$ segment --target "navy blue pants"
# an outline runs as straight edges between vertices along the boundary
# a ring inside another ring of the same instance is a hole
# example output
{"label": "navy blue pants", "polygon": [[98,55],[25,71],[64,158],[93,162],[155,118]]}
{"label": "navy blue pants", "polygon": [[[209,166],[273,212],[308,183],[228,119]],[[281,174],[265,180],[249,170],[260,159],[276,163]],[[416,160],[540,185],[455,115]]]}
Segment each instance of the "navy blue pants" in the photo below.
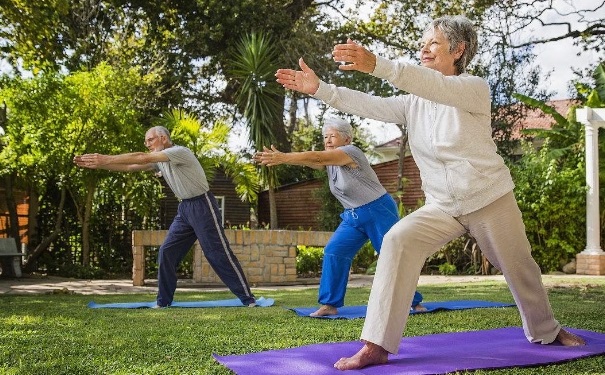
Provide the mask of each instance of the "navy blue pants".
{"label": "navy blue pants", "polygon": [[241,301],[245,306],[255,301],[255,300],[240,264],[231,249],[222,227],[220,213],[217,202],[212,193],[208,193],[189,199],[182,200],[178,207],[178,212],[171,225],[164,243],[160,247],[158,259],[159,263],[157,305],[162,306],[168,306],[172,303],[177,284],[177,268],[184,257],[197,239],[209,264],[223,282]]}
{"label": "navy blue pants", "polygon": [[[357,208],[345,210],[340,216],[342,221],[325,247],[320,282],[318,302],[323,305],[330,305],[338,308],[344,306],[344,302],[349,273],[353,259],[357,253],[366,242],[370,240],[375,250],[379,253],[384,236],[394,224],[399,221],[398,211],[396,203],[390,195],[387,193],[374,201]],[[418,305],[424,299],[420,293],[416,291],[411,307]]]}

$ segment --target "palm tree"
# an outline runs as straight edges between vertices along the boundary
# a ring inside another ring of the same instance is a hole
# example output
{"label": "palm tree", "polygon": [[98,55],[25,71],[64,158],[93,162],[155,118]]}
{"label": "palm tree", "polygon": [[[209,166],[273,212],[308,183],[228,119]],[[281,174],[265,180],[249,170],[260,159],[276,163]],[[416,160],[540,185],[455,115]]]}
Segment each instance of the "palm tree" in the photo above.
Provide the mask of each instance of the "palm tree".
{"label": "palm tree", "polygon": [[[249,131],[249,142],[257,150],[262,150],[263,146],[275,145],[289,152],[289,147],[283,123],[283,92],[280,86],[275,82],[274,75],[277,69],[276,60],[277,55],[271,38],[262,33],[254,32],[243,37],[236,47],[236,51],[229,62],[230,68],[228,72],[235,81],[237,88],[235,99],[236,104],[248,123]],[[275,168],[269,168],[262,166],[260,170],[262,182],[268,187],[270,208],[270,228],[278,228],[277,213],[274,190],[277,185],[277,174]]]}

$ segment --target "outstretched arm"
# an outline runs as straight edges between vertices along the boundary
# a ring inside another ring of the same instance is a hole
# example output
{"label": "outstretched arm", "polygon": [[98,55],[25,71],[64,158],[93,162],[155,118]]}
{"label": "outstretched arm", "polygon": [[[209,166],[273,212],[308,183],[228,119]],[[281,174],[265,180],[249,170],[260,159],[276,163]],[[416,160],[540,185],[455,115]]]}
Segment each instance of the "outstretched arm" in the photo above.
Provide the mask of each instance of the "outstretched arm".
{"label": "outstretched arm", "polygon": [[376,56],[364,47],[356,43],[348,38],[347,43],[335,45],[332,53],[333,55],[333,60],[337,62],[343,62],[344,64],[340,65],[338,69],[345,70],[356,70],[365,73],[371,73],[374,71],[376,64]]}
{"label": "outstretched arm", "polygon": [[130,172],[150,170],[154,169],[154,163],[166,161],[169,161],[168,155],[160,151],[147,153],[141,152],[130,153],[115,155],[106,155],[97,153],[80,155],[74,157],[74,163],[80,167],[92,169],[103,169],[115,171]]}
{"label": "outstretched arm", "polygon": [[263,151],[259,152],[254,155],[254,160],[262,165],[273,166],[282,164],[299,165],[320,169],[329,165],[339,166],[348,165],[353,167],[357,164],[352,160],[350,156],[343,151],[338,149],[319,151],[315,151],[295,152],[285,153],[278,150],[272,144],[271,149],[264,147]]}

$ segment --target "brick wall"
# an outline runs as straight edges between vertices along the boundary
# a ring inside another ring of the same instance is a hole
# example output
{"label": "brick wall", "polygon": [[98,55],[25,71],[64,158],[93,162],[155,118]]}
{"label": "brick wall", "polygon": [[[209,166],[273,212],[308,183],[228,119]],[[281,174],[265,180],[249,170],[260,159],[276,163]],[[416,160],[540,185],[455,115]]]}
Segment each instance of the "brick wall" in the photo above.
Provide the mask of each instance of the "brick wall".
{"label": "brick wall", "polygon": [[[331,236],[333,232],[274,230],[234,230],[228,229],[225,233],[234,253],[239,260],[249,282],[252,286],[265,285],[282,285],[293,284],[297,282],[296,265],[296,245],[317,246],[324,247]],[[142,286],[145,282],[145,251],[147,246],[160,246],[167,234],[167,230],[147,231],[136,230],[132,234],[133,264],[133,285]],[[193,278],[194,282],[211,285],[223,284],[203,256],[200,244],[196,241],[194,248],[194,261]]]}
{"label": "brick wall", "polygon": [[584,275],[605,275],[605,254],[586,254],[581,252],[576,255],[576,273]]}

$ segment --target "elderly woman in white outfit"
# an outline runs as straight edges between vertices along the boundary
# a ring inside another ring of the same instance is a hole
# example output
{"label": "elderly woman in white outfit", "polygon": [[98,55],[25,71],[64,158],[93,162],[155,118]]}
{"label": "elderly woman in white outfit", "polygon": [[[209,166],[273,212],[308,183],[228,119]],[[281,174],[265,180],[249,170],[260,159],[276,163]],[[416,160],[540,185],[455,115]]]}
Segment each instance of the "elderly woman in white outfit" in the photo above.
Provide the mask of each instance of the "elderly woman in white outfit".
{"label": "elderly woman in white outfit", "polygon": [[346,63],[339,69],[360,71],[388,81],[408,94],[384,98],[324,83],[303,61],[299,61],[302,71],[281,69],[276,72],[277,81],[287,88],[311,95],[342,111],[368,118],[407,126],[411,151],[420,171],[426,202],[424,206],[403,218],[385,235],[368,304],[368,309],[361,337],[364,345],[353,357],[342,358],[333,365],[340,370],[354,369],[387,362],[389,353],[396,353],[409,315],[408,311],[424,261],[445,244],[467,232],[474,237],[483,253],[491,263],[502,271],[518,307],[527,339],[531,342],[547,344],[557,341],[564,345],[584,345],[583,339],[563,329],[553,315],[546,291],[542,283],[540,269],[532,257],[520,211],[513,193],[514,186],[509,170],[497,152],[491,133],[491,108],[489,86],[485,80],[465,73],[466,67],[477,51],[477,37],[472,23],[463,15],[436,19],[425,29],[420,52],[421,66],[387,60],[375,55],[352,41],[334,46],[333,60]]}

